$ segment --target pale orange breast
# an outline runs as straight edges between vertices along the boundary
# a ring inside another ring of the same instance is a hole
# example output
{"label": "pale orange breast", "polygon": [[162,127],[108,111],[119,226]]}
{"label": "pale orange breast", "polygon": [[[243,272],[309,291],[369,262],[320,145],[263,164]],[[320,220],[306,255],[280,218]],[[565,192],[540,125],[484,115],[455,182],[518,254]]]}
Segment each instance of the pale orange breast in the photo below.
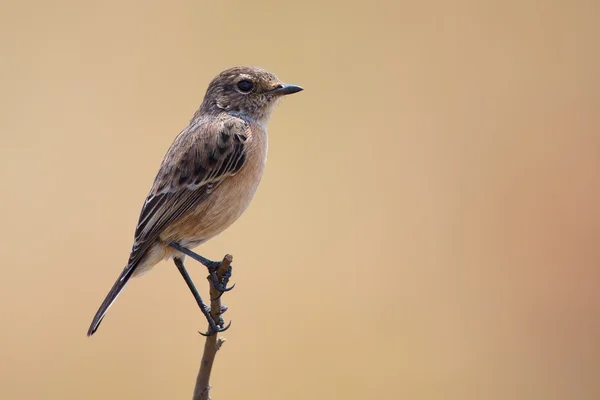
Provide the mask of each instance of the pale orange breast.
{"label": "pale orange breast", "polygon": [[160,236],[161,241],[168,243],[175,240],[185,247],[193,247],[221,233],[237,220],[249,205],[258,187],[265,167],[267,152],[267,133],[257,127],[252,133],[252,139],[247,144],[247,159],[245,164],[236,175],[227,178],[216,187],[205,200],[200,203],[185,215],[166,228]]}

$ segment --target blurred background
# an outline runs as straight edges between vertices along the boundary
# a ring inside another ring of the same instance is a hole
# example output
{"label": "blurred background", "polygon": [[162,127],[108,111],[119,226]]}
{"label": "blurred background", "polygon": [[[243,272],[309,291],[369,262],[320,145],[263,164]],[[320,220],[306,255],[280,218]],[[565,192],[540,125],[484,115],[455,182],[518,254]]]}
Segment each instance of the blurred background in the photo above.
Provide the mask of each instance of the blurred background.
{"label": "blurred background", "polygon": [[[600,399],[600,295],[597,288],[600,277],[600,118],[599,3],[594,1],[396,2],[154,1],[3,1],[0,16],[0,174],[1,180],[0,397],[4,399],[190,399],[204,342],[197,332],[207,325],[173,263],[164,263],[128,285],[93,338],[84,336],[95,312],[127,260],[138,214],[165,151],[201,102],[208,82],[223,69],[244,64],[266,67],[287,82],[302,85],[306,91],[283,100],[270,123],[270,156],[261,186],[250,208],[230,230],[196,250],[212,260],[233,253],[235,290],[223,297],[233,324],[214,367],[212,396],[216,399]],[[207,294],[204,267],[187,262],[202,293]]]}

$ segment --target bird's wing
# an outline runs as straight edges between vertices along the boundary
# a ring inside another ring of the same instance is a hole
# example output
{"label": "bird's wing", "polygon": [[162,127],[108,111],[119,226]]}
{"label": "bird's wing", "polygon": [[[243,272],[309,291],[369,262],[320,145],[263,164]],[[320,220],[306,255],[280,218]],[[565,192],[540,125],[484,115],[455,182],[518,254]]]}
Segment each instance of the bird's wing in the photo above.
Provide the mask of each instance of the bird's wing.
{"label": "bird's wing", "polygon": [[164,229],[195,206],[226,178],[237,173],[245,163],[248,144],[252,138],[248,124],[239,118],[230,117],[216,121],[193,123],[176,138],[165,157],[142,209],[136,229],[134,243],[128,264],[134,268]]}
{"label": "bird's wing", "polygon": [[95,315],[88,331],[88,336],[95,333],[108,309],[115,300],[133,274],[148,250],[166,227],[188,211],[209,194],[211,190],[226,178],[238,172],[245,163],[248,144],[252,138],[248,124],[239,118],[228,117],[212,121],[201,120],[192,122],[175,140],[166,154],[149,194],[144,204],[135,233],[135,238],[128,264],[121,273]]}

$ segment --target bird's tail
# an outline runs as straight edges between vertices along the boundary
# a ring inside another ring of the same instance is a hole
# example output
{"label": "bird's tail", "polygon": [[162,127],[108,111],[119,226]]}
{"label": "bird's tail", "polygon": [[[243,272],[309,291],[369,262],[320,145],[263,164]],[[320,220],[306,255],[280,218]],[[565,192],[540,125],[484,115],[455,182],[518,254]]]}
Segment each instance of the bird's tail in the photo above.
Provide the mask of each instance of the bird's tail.
{"label": "bird's tail", "polygon": [[133,274],[136,266],[127,266],[121,273],[109,292],[95,315],[86,335],[90,336],[95,333],[103,319],[106,313],[110,307],[116,299],[124,287]]}

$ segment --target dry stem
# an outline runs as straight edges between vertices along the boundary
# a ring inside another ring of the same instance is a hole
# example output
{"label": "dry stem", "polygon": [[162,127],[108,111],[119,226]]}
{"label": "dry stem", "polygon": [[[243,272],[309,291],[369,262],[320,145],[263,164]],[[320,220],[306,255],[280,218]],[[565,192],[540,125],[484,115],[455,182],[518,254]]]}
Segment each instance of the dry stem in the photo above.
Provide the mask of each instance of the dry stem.
{"label": "dry stem", "polygon": [[[217,352],[225,340],[218,337],[218,333],[213,335],[206,337],[206,341],[199,371],[197,377],[194,391],[193,400],[210,400],[210,386],[209,381],[214,360]],[[222,311],[221,299],[218,292],[209,278],[210,285],[211,309],[210,313],[214,321],[218,322]],[[220,282],[233,260],[232,256],[228,254],[223,259],[217,271],[217,276]]]}

